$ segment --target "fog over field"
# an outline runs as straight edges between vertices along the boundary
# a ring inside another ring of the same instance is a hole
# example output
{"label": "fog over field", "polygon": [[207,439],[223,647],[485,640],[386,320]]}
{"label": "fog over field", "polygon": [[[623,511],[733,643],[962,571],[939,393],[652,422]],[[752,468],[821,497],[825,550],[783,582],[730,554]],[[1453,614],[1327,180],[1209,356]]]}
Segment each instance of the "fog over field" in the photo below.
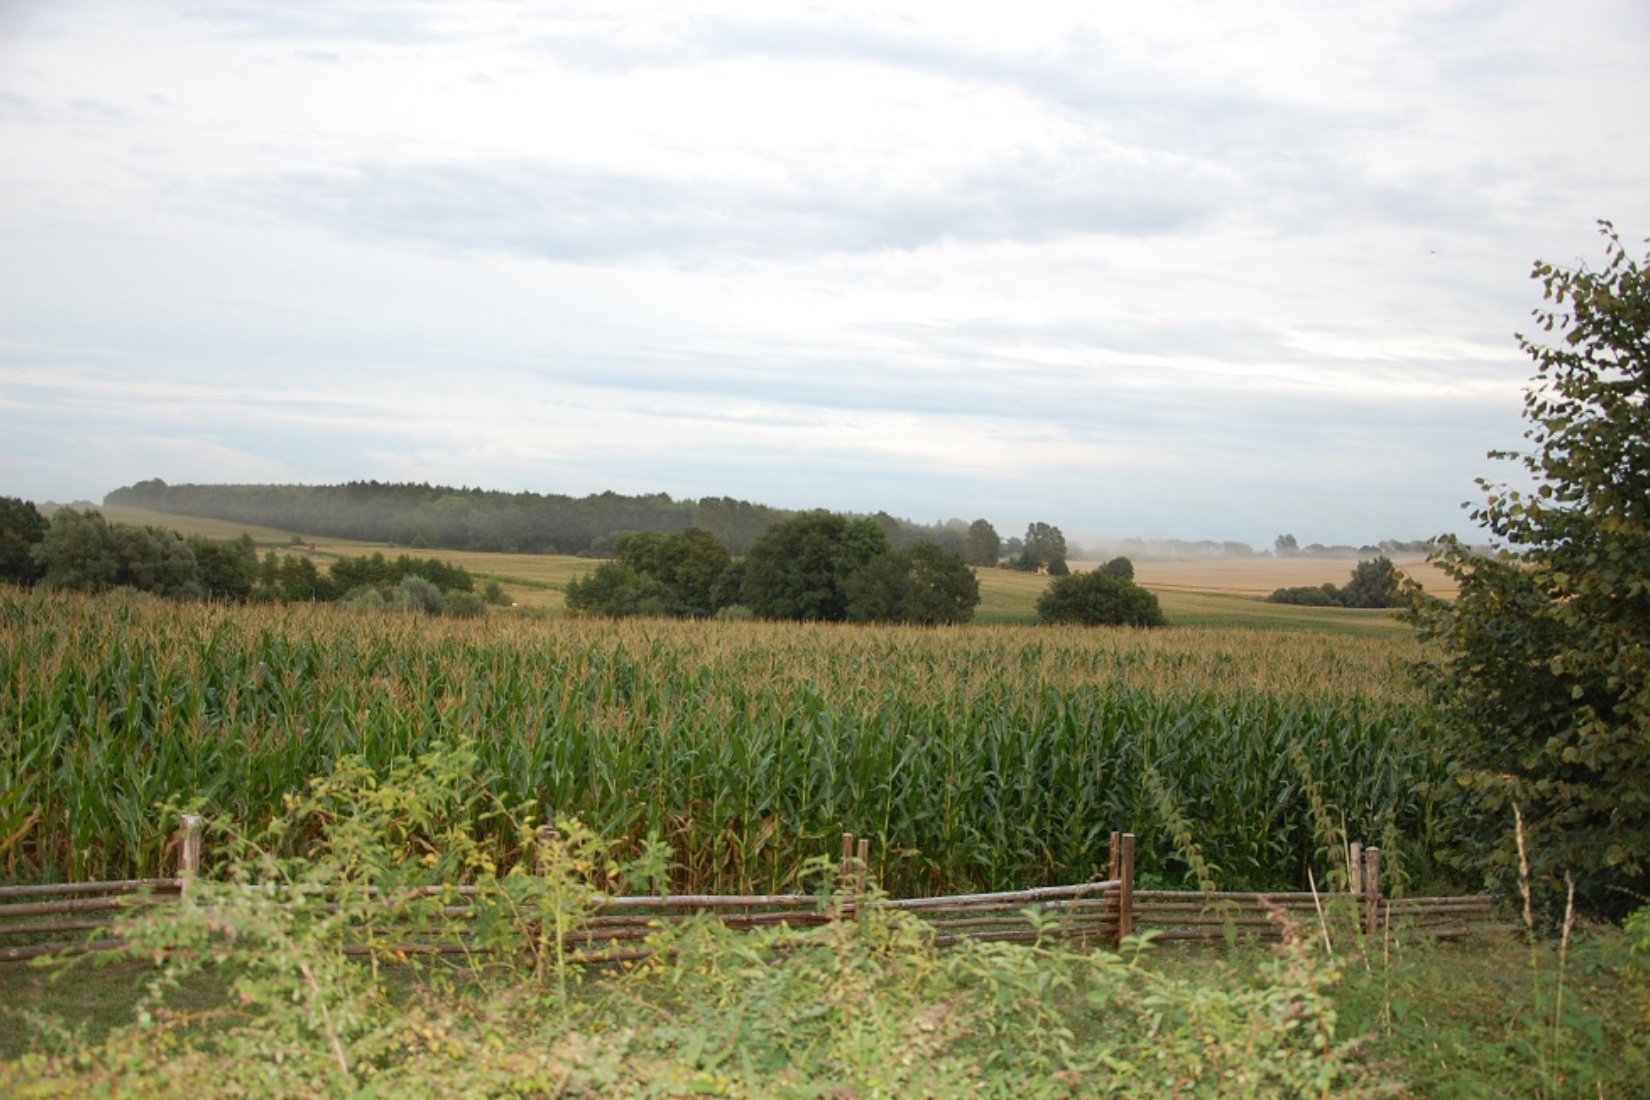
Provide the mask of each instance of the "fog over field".
{"label": "fog over field", "polygon": [[1005,535],[1047,520],[1081,543],[1108,537],[1364,543],[1470,530],[1460,505],[1495,468],[1484,452],[1518,444],[1528,364],[1513,342],[1540,298],[1530,263],[1598,258],[1595,219],[1613,218],[1627,241],[1650,234],[1650,152],[1635,105],[1650,102],[1650,9],[1637,0],[1379,5],[1028,2],[972,14],[946,3],[560,3],[13,0],[0,7],[0,494],[91,501],[135,480],[332,483],[368,478],[566,494],[663,492],[934,519],[989,517]]}

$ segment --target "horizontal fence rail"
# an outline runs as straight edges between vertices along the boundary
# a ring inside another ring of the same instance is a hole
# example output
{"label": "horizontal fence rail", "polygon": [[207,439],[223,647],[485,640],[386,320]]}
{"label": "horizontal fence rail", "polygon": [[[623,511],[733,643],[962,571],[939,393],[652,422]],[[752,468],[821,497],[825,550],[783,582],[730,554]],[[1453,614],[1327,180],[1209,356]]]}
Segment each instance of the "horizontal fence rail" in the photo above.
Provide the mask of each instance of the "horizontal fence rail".
{"label": "horizontal fence rail", "polygon": [[[897,899],[878,896],[872,888],[868,840],[844,833],[840,888],[833,894],[597,896],[561,939],[575,960],[598,963],[646,956],[645,940],[663,926],[705,916],[732,930],[815,927],[876,912],[906,912],[928,925],[939,947],[964,940],[1022,942],[1059,938],[1112,945],[1137,932],[1150,931],[1160,940],[1218,940],[1232,935],[1279,938],[1287,924],[1356,929],[1371,935],[1389,929],[1443,938],[1461,936],[1496,925],[1494,898],[1486,896],[1387,899],[1381,893],[1379,849],[1350,846],[1348,876],[1354,889],[1336,892],[1193,892],[1135,889],[1134,834],[1112,833],[1108,878],[1087,883],[1006,892]],[[18,961],[52,954],[117,949],[124,945],[113,930],[120,916],[174,903],[188,893],[200,870],[202,822],[188,815],[178,834],[179,867],[177,877],[107,882],[0,887],[0,961]],[[427,885],[400,891],[391,898],[372,892],[388,909],[421,899],[446,898],[433,914],[451,923],[439,930],[446,938],[430,938],[428,929],[405,928],[406,943],[388,947],[348,944],[345,953],[466,954],[481,951],[454,928],[474,912],[475,886]],[[323,912],[338,912],[338,902],[314,899],[305,903]]]}

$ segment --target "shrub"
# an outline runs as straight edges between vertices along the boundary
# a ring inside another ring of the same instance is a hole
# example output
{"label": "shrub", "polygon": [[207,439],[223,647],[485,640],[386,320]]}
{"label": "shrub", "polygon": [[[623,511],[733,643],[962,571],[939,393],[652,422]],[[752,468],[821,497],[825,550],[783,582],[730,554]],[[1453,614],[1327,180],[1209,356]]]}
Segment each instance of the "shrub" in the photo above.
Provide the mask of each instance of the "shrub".
{"label": "shrub", "polygon": [[1097,570],[1057,577],[1037,602],[1038,621],[1047,624],[1101,625],[1156,627],[1167,625],[1155,594],[1130,582]]}

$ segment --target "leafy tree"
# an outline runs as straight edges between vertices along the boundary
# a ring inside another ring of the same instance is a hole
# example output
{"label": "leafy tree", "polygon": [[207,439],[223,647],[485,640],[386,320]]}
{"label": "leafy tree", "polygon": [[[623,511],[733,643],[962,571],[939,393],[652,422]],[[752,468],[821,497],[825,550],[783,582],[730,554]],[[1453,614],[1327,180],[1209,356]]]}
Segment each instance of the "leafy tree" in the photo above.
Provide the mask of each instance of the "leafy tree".
{"label": "leafy tree", "polygon": [[1112,559],[1101,566],[1099,571],[1109,576],[1132,582],[1135,575],[1133,563],[1128,557],[1120,556]]}
{"label": "leafy tree", "polygon": [[884,532],[873,519],[854,520],[822,510],[804,513],[774,526],[755,543],[744,563],[742,601],[758,617],[772,619],[842,621],[848,618],[848,580],[854,573],[890,548]]}
{"label": "leafy tree", "polygon": [[1042,522],[1034,522],[1028,525],[1017,567],[1028,572],[1047,572],[1056,576],[1069,574],[1066,562],[1067,550],[1066,540],[1059,528]]}
{"label": "leafy tree", "polygon": [[1299,551],[1298,541],[1293,534],[1279,534],[1274,541],[1274,549],[1277,556],[1282,557],[1289,557],[1297,555]]}
{"label": "leafy tree", "polygon": [[121,585],[166,596],[187,597],[203,595],[194,554],[179,534],[162,528],[109,523],[95,510],[59,509],[53,516],[46,533],[32,553],[44,571],[43,582],[52,587],[96,591]]}
{"label": "leafy tree", "polygon": [[115,524],[108,526],[108,535],[117,566],[116,584],[171,597],[198,597],[204,594],[199,581],[198,567],[192,551],[179,533],[159,527]]}
{"label": "leafy tree", "polygon": [[[1607,251],[1603,269],[1564,269],[1538,261],[1533,271],[1549,304],[1534,313],[1551,342],[1517,338],[1538,369],[1525,398],[1528,451],[1491,454],[1520,463],[1534,487],[1526,492],[1481,480],[1486,502],[1471,513],[1497,540],[1500,550],[1481,556],[1456,539],[1445,539],[1431,559],[1459,586],[1455,602],[1428,600],[1412,587],[1416,619],[1435,657],[1422,671],[1450,731],[1459,780],[1478,797],[1486,820],[1497,833],[1514,822],[1509,802],[1519,808],[1529,831],[1527,850],[1538,878],[1573,876],[1582,905],[1596,913],[1618,915],[1650,893],[1650,260],[1634,262],[1609,224],[1601,223]],[[1507,874],[1512,846],[1503,842],[1473,861],[1493,873]]]}
{"label": "leafy tree", "polygon": [[1372,560],[1359,562],[1353,571],[1347,584],[1339,590],[1338,599],[1342,606],[1350,608],[1388,608],[1401,606],[1403,602],[1400,590],[1401,575],[1388,557],[1381,555]]}
{"label": "leafy tree", "polygon": [[1048,624],[1103,625],[1154,627],[1167,625],[1154,593],[1099,569],[1060,577],[1053,581],[1037,602],[1038,622]]}
{"label": "leafy tree", "polygon": [[250,537],[244,534],[233,540],[213,540],[197,535],[185,540],[196,561],[200,586],[208,597],[233,600],[244,600],[249,597],[258,572],[258,560],[255,547]]}
{"label": "leafy tree", "polygon": [[108,523],[98,511],[61,508],[56,511],[43,538],[32,552],[43,574],[43,583],[52,588],[98,591],[117,583],[120,569]]}
{"label": "leafy tree", "polygon": [[967,562],[974,565],[995,566],[1000,559],[1002,552],[1002,540],[992,524],[982,518],[974,521],[969,526],[963,540],[963,555]]}
{"label": "leafy tree", "polygon": [[711,533],[697,527],[678,533],[638,532],[620,536],[615,545],[617,560],[604,563],[584,579],[572,582],[567,591],[568,606],[575,611],[619,617],[642,615],[706,617],[715,613],[726,592],[721,582],[732,561],[727,551]]}
{"label": "leafy tree", "polygon": [[21,584],[31,584],[43,577],[46,570],[33,551],[44,539],[49,524],[32,502],[18,498],[0,497],[0,580]]}
{"label": "leafy tree", "polygon": [[279,555],[271,549],[260,563],[252,593],[252,598],[289,602],[312,601],[332,601],[339,597],[339,585],[331,575],[322,574],[308,555]]}
{"label": "leafy tree", "polygon": [[853,574],[848,581],[848,619],[860,622],[896,622],[934,625],[962,623],[969,620],[980,599],[978,578],[960,555],[946,552],[936,543],[924,542],[906,551],[892,551],[879,555]]}
{"label": "leafy tree", "polygon": [[640,616],[664,617],[677,614],[675,596],[669,586],[624,561],[615,560],[603,563],[585,577],[570,582],[566,591],[567,607],[574,611],[617,618]]}

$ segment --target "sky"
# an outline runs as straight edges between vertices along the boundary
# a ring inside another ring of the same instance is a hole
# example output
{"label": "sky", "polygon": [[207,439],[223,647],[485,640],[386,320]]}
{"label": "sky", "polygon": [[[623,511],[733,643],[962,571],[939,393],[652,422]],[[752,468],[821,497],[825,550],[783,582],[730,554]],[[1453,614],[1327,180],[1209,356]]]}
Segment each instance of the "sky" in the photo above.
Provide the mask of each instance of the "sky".
{"label": "sky", "polygon": [[459,2],[455,0],[0,0],[0,494],[42,501],[93,500],[137,480],[322,484],[371,479],[554,493],[671,493],[934,520],[988,518],[1006,535],[1049,521],[1071,536],[1358,543],[1474,530],[1462,504],[1482,498],[1474,479],[1517,473],[1485,452],[1519,446],[1532,364],[1515,342],[1541,300],[1532,262],[1600,263],[1597,219],[1611,218],[1636,255],[1650,232],[1650,6],[1638,0],[1327,4],[1311,0],[1120,3]]}

